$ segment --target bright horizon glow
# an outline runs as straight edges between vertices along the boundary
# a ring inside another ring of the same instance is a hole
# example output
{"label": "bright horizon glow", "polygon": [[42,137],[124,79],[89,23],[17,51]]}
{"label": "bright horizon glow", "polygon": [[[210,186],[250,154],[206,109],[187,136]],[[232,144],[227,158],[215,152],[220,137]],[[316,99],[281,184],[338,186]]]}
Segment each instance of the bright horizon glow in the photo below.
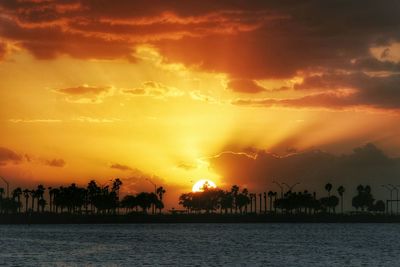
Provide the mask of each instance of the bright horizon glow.
{"label": "bright horizon glow", "polygon": [[200,192],[204,191],[204,187],[206,184],[208,188],[215,188],[217,187],[215,183],[212,181],[208,179],[203,179],[201,180],[200,180],[193,185],[192,190],[194,192]]}

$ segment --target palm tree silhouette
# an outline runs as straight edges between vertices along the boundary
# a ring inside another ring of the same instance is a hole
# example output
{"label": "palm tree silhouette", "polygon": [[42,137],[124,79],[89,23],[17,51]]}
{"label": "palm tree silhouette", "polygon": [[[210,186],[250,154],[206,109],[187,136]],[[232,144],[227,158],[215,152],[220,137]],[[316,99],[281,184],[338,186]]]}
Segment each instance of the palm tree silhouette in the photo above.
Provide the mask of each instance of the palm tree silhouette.
{"label": "palm tree silhouette", "polygon": [[273,191],[269,191],[268,193],[269,203],[269,207],[271,213],[272,211],[272,197],[274,196],[274,192]]}
{"label": "palm tree silhouette", "polygon": [[29,191],[31,198],[31,212],[34,212],[34,206],[36,195],[36,191],[37,190],[33,189]]}
{"label": "palm tree silhouette", "polygon": [[252,193],[249,194],[250,202],[250,213],[254,212],[253,211],[253,198],[254,194]]}
{"label": "palm tree silhouette", "polygon": [[254,196],[254,212],[256,215],[257,211],[257,194],[256,193],[252,196]]}
{"label": "palm tree silhouette", "polygon": [[14,200],[17,199],[18,207],[18,213],[22,212],[21,211],[21,209],[22,203],[21,205],[20,197],[22,194],[22,189],[19,187],[18,187],[14,189],[12,193],[12,197]]}
{"label": "palm tree silhouette", "polygon": [[[161,186],[157,188],[156,192],[158,196],[160,202],[163,204],[163,196],[166,192],[166,190]],[[158,207],[159,207],[163,207],[162,208],[160,208],[159,208],[159,212],[161,215],[161,211],[162,209],[164,206],[165,205],[160,205],[158,202]]]}
{"label": "palm tree silhouette", "polygon": [[[325,186],[325,189],[328,193],[328,199],[330,197],[330,193],[332,189],[332,184],[331,183],[327,183]],[[328,213],[330,213],[330,207],[328,207]]]}
{"label": "palm tree silhouette", "polygon": [[39,203],[42,198],[43,200],[44,191],[45,193],[45,188],[44,186],[40,184],[37,188],[35,192],[37,199],[37,212],[39,212],[40,204],[41,203]]}
{"label": "palm tree silhouette", "polygon": [[44,198],[40,198],[38,202],[38,206],[42,207],[41,208],[41,211],[43,214],[44,210],[44,209],[47,204],[46,200]]}
{"label": "palm tree silhouette", "polygon": [[231,189],[231,192],[233,196],[234,200],[235,209],[235,213],[237,213],[238,206],[237,203],[237,196],[239,191],[239,187],[237,185],[233,185]]}
{"label": "palm tree silhouette", "polygon": [[27,214],[28,210],[28,203],[30,194],[30,190],[26,189],[22,191],[24,192],[23,193],[25,198],[25,211]]}
{"label": "palm tree silhouette", "polygon": [[49,197],[49,209],[51,213],[53,210],[52,203],[53,199],[54,189],[52,187],[48,187]]}
{"label": "palm tree silhouette", "polygon": [[341,199],[341,212],[343,215],[343,197],[345,190],[346,189],[342,186],[339,186],[337,190],[339,195]]}
{"label": "palm tree silhouette", "polygon": [[250,201],[249,194],[249,192],[247,188],[244,188],[242,191],[242,196],[243,194],[245,201],[246,199],[245,210],[246,215],[248,210],[248,205]]}
{"label": "palm tree silhouette", "polygon": [[264,212],[266,215],[267,211],[267,193],[265,192],[263,193],[264,201]]}

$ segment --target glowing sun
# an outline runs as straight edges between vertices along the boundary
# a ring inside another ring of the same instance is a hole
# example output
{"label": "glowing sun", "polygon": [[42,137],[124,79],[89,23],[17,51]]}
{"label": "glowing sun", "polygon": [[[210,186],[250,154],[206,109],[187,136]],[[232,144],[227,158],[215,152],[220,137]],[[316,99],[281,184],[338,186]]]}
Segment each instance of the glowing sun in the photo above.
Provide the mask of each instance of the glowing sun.
{"label": "glowing sun", "polygon": [[192,190],[194,192],[200,192],[204,191],[205,188],[216,188],[216,184],[212,181],[207,179],[204,179],[200,180],[193,185]]}

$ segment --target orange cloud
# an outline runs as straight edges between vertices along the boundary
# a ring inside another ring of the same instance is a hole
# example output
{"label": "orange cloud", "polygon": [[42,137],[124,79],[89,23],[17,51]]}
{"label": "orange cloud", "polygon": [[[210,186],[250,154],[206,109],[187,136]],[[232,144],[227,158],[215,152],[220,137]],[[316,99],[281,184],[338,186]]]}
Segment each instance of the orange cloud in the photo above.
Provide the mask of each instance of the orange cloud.
{"label": "orange cloud", "polygon": [[161,83],[153,81],[147,81],[143,83],[141,88],[127,89],[122,90],[122,92],[129,95],[138,96],[148,96],[156,98],[172,97],[176,97],[184,95],[184,92],[173,87],[167,86]]}
{"label": "orange cloud", "polygon": [[47,165],[53,167],[64,167],[66,163],[63,159],[54,159],[50,160],[45,160],[45,165]]}
{"label": "orange cloud", "polygon": [[110,168],[119,170],[124,171],[132,171],[134,170],[130,167],[129,166],[116,163],[114,165],[113,163],[110,167]]}
{"label": "orange cloud", "polygon": [[[73,0],[61,3],[54,1],[27,1],[7,0],[0,3],[1,17],[0,38],[27,50],[40,59],[53,59],[63,54],[82,59],[116,59],[124,58],[132,62],[140,60],[133,55],[136,47],[145,44],[158,50],[164,62],[178,62],[203,71],[227,74],[231,79],[229,87],[232,91],[248,93],[262,92],[263,88],[253,81],[267,79],[288,79],[301,76],[311,79],[294,88],[299,89],[313,82],[311,77],[314,73],[357,75],[375,71],[385,72],[388,77],[373,80],[384,92],[381,97],[377,91],[378,86],[373,88],[354,82],[350,86],[360,93],[351,101],[329,94],[309,97],[299,100],[271,101],[279,104],[313,102],[320,99],[330,105],[340,105],[341,100],[346,105],[365,105],[385,109],[397,108],[399,101],[392,85],[398,80],[394,77],[400,68],[400,63],[379,60],[370,53],[372,47],[387,47],[400,40],[399,29],[400,23],[398,5],[392,0],[373,1],[369,0],[363,1],[362,13],[358,4],[337,2],[333,3],[300,1],[281,2],[256,0],[250,2],[206,1],[176,1],[172,3],[156,0],[147,2],[122,0],[117,4],[110,1],[85,1]],[[332,81],[331,83],[321,82],[318,90],[324,89],[331,90],[336,89],[342,84]],[[158,89],[140,91],[136,88],[125,91],[133,95],[156,94]],[[0,45],[0,57],[4,52],[4,45]],[[84,99],[83,102],[93,102],[93,99]],[[393,93],[396,97],[391,98],[386,97]],[[346,10],[339,14],[334,10]],[[319,85],[314,80],[314,88]]]}
{"label": "orange cloud", "polygon": [[0,166],[3,165],[10,163],[18,164],[18,163],[22,162],[23,158],[22,156],[9,149],[4,147],[0,147]]}
{"label": "orange cloud", "polygon": [[101,103],[104,97],[111,94],[111,88],[109,87],[93,87],[85,85],[81,86],[65,88],[55,90],[55,92],[57,92],[66,95],[66,100],[70,102],[79,103]]}
{"label": "orange cloud", "polygon": [[264,88],[256,83],[256,82],[252,80],[238,79],[233,79],[235,80],[230,80],[228,83],[228,89],[230,89],[233,91],[243,93],[259,93],[265,91],[265,88]]}

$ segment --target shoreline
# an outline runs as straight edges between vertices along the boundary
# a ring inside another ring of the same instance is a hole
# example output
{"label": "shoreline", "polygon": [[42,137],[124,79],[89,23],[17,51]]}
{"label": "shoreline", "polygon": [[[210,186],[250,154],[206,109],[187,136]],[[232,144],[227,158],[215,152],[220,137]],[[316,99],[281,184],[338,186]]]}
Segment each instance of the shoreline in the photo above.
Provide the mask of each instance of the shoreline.
{"label": "shoreline", "polygon": [[118,215],[90,215],[68,214],[4,214],[0,216],[0,224],[124,224],[147,223],[156,223],[160,224],[171,223],[400,223],[400,215],[362,214],[351,215],[327,214],[304,215],[266,214],[248,214],[244,215],[236,214],[167,214],[148,215],[142,214]]}

